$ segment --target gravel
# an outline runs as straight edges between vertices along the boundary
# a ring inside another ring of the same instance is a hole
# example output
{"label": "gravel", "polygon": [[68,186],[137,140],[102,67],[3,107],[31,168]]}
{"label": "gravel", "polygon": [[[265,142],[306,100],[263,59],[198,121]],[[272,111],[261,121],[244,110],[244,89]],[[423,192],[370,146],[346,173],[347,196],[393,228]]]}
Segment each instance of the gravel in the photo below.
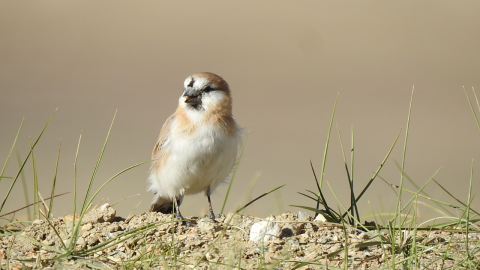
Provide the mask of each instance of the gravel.
{"label": "gravel", "polygon": [[[348,269],[372,269],[387,267],[384,262],[391,262],[391,248],[387,245],[374,244],[369,246],[356,247],[357,244],[379,241],[379,234],[388,237],[384,232],[371,231],[367,232],[351,227],[343,228],[337,224],[330,224],[314,219],[302,211],[297,214],[288,212],[281,215],[268,217],[264,219],[251,216],[229,213],[212,220],[207,218],[189,217],[194,226],[187,226],[177,222],[172,222],[172,216],[159,213],[145,213],[124,219],[116,216],[113,208],[106,204],[88,213],[83,219],[75,246],[76,254],[62,258],[58,258],[64,249],[59,237],[68,245],[72,238],[73,216],[51,219],[50,223],[44,220],[36,220],[21,232],[15,235],[0,236],[0,267],[5,270],[8,257],[10,269],[40,268],[45,269],[88,269],[93,267],[103,269],[122,269],[135,264],[136,269],[162,269],[174,266],[178,269],[216,269],[232,269],[231,265],[241,269],[257,269],[261,263],[272,269],[291,269],[304,261],[311,263],[300,269],[325,269],[325,264],[332,268],[344,268],[344,262],[348,263]],[[465,240],[465,234],[442,231],[418,231],[418,245],[425,245],[424,253],[417,256],[420,269],[444,269],[456,266],[458,257],[448,257],[441,259],[445,255],[434,251],[450,249],[458,255],[466,245],[458,242]],[[470,232],[469,237],[472,243],[472,248],[476,248],[480,234]],[[401,249],[395,256],[397,260],[401,260],[408,250],[408,244],[402,253]],[[333,252],[340,252],[327,259],[326,255]],[[406,239],[411,236],[411,232],[405,232]],[[57,232],[53,231],[52,224]]]}

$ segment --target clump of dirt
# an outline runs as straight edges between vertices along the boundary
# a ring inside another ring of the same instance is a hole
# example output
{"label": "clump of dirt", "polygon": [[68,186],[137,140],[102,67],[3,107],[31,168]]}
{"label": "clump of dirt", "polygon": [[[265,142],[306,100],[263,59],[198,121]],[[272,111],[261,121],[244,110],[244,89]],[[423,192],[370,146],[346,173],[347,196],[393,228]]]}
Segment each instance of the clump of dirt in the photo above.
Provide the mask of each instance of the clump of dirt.
{"label": "clump of dirt", "polygon": [[[278,216],[271,216],[265,219],[231,213],[220,216],[214,220],[206,218],[190,217],[190,226],[172,220],[172,216],[159,213],[145,213],[124,219],[116,216],[113,208],[106,204],[98,209],[90,212],[83,218],[73,252],[68,256],[60,257],[73,238],[72,234],[73,216],[52,219],[49,223],[45,220],[36,220],[21,233],[0,237],[0,264],[3,269],[8,263],[12,269],[33,268],[84,269],[92,268],[120,269],[127,265],[134,265],[138,269],[170,267],[181,269],[211,269],[229,269],[233,266],[242,269],[256,269],[259,263],[270,264],[272,268],[289,269],[293,268],[301,262],[310,262],[306,269],[324,269],[326,265],[341,268],[346,261],[350,268],[362,269],[377,268],[392,256],[389,252],[391,248],[385,245],[375,245],[363,247],[355,247],[355,245],[379,240],[377,231],[366,232],[352,227],[343,228],[337,224],[329,224],[315,220],[303,212],[297,214],[288,212]],[[437,244],[439,249],[452,248],[461,248],[453,244],[464,236],[442,231],[426,232],[417,233],[418,244]],[[419,263],[422,268],[435,269],[440,266],[442,260],[435,262],[443,254],[436,254],[433,250],[420,255]],[[444,267],[454,265],[455,261],[448,258],[442,262]],[[400,252],[395,255],[400,261],[406,253]],[[326,254],[339,253],[326,259]],[[470,234],[470,237],[479,238],[479,234]]]}

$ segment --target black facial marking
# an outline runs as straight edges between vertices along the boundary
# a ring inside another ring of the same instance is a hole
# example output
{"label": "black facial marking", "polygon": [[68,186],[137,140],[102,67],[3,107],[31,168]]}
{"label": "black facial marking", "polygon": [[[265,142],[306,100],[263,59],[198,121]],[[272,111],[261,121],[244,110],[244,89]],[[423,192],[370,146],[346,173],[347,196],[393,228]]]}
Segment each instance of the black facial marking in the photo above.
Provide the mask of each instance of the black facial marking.
{"label": "black facial marking", "polygon": [[194,87],[193,86],[195,82],[196,81],[192,78],[188,85],[186,86],[190,87]]}
{"label": "black facial marking", "polygon": [[206,92],[207,93],[213,90],[210,86],[206,86],[203,90],[203,92]]}

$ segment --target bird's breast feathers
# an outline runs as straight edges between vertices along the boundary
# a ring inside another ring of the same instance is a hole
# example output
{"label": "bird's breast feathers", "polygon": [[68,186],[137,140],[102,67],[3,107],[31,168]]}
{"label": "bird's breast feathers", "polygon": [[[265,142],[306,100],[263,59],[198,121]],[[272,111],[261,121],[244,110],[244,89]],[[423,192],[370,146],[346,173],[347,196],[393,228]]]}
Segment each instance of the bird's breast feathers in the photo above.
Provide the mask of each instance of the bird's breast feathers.
{"label": "bird's breast feathers", "polygon": [[[206,122],[200,125],[195,124],[190,121],[186,126],[181,117],[178,113],[168,126],[162,127],[169,129],[168,135],[163,142],[158,144],[160,147],[153,158],[156,159],[152,165],[152,176],[158,180],[156,181],[158,191],[169,197],[192,194],[204,191],[210,187],[214,188],[219,183],[228,175],[235,163],[238,148],[241,140],[240,135],[240,130],[234,120],[231,122],[216,123]],[[233,123],[233,128],[225,126]]]}

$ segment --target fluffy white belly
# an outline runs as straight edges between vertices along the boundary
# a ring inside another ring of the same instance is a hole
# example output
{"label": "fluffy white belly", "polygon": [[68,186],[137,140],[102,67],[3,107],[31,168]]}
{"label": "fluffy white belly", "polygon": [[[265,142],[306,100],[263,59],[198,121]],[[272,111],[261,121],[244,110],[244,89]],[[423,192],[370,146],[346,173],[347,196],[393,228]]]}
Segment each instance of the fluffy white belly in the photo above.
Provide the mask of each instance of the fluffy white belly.
{"label": "fluffy white belly", "polygon": [[169,154],[165,165],[155,171],[152,171],[150,177],[151,189],[157,192],[157,197],[167,198],[171,200],[178,198],[184,195],[190,195],[202,192],[211,193],[219,183],[227,177],[235,163],[239,141],[239,137],[226,135],[221,131],[211,128],[199,130],[187,138],[178,137],[174,140],[170,140],[164,147]]}

